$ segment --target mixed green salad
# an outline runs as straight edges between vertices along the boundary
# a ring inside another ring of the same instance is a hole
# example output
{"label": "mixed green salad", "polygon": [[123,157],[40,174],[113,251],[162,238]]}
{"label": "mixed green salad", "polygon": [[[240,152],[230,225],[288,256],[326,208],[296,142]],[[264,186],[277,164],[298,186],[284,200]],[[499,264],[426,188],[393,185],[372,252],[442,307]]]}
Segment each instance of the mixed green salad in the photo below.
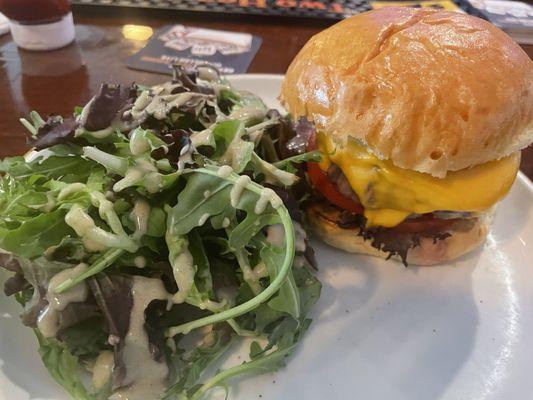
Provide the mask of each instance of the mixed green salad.
{"label": "mixed green salad", "polygon": [[[5,283],[4,291],[23,305],[22,322],[36,332],[41,358],[54,379],[75,399],[201,399],[214,387],[226,387],[229,379],[242,374],[256,374],[278,370],[298,345],[310,323],[309,312],[320,295],[321,283],[313,276],[314,256],[302,227],[299,204],[306,190],[300,163],[319,160],[318,153],[303,151],[287,118],[268,108],[257,96],[234,89],[214,69],[202,66],[191,72],[176,66],[173,80],[154,88],[105,84],[89,103],[65,118],[54,114],[44,119],[35,112],[21,121],[29,131],[32,151],[21,157],[8,158],[0,162],[0,266],[15,273]],[[234,350],[236,342],[249,341],[249,359],[235,366],[215,371],[209,367]]]}

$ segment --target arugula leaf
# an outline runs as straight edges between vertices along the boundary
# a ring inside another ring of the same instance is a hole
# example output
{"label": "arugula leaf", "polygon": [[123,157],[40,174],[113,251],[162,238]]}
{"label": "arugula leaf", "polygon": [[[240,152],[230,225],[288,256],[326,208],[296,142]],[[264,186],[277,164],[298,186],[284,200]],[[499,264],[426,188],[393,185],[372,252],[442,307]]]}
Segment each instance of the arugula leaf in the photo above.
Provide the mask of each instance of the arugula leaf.
{"label": "arugula leaf", "polygon": [[186,400],[199,400],[211,389],[218,386],[223,386],[229,379],[246,374],[262,374],[275,371],[285,366],[286,362],[286,358],[292,354],[296,348],[299,341],[309,325],[309,319],[299,330],[294,330],[294,326],[286,327],[286,333],[278,343],[276,349],[268,353],[260,351],[257,344],[253,345],[251,353],[254,358],[237,366],[221,371],[195,390],[187,393],[187,397],[182,398]]}
{"label": "arugula leaf", "polygon": [[102,328],[102,319],[98,317],[93,317],[80,322],[77,324],[63,330],[60,333],[61,340],[73,355],[78,357],[83,356],[96,357],[100,352],[109,347],[108,340],[108,335]]}
{"label": "arugula leaf", "polygon": [[295,173],[297,171],[292,164],[298,163],[309,162],[320,162],[322,158],[320,151],[316,150],[314,151],[308,152],[290,157],[274,163],[273,165],[277,168],[284,170],[291,173]]}
{"label": "arugula leaf", "polygon": [[159,207],[153,207],[150,209],[150,213],[146,235],[154,237],[164,237],[166,230],[166,223],[167,215],[163,209]]}
{"label": "arugula leaf", "polygon": [[229,118],[233,118],[238,119],[245,123],[246,126],[251,126],[260,123],[266,118],[267,108],[264,102],[257,96],[249,92],[244,91],[240,91],[235,97],[237,100],[231,110]]}
{"label": "arugula leaf", "polygon": [[219,123],[213,130],[213,134],[216,144],[216,151],[212,158],[218,160],[221,164],[231,166],[235,172],[239,173],[243,171],[252,158],[254,151],[254,143],[242,139],[243,135],[246,133],[244,123],[238,120],[229,120]]}
{"label": "arugula leaf", "polygon": [[75,156],[67,157],[52,156],[42,160],[35,160],[27,163],[23,157],[16,157],[5,159],[0,166],[0,172],[8,172],[13,178],[22,179],[29,178],[36,175],[49,179],[58,179],[67,175],[74,175],[78,179],[85,180],[87,176],[91,173],[94,163],[80,157]]}
{"label": "arugula leaf", "polygon": [[256,213],[255,210],[256,205],[259,200],[259,196],[255,193],[247,191],[241,195],[240,200],[237,206],[240,209],[246,211],[246,218],[235,227],[231,231],[229,235],[229,246],[235,249],[239,249],[251,241],[251,239],[266,226],[280,223],[280,218],[278,214],[271,204],[268,204],[265,209],[260,213]]}
{"label": "arugula leaf", "polygon": [[209,261],[200,235],[197,230],[193,230],[189,235],[189,247],[196,267],[195,284],[199,291],[207,293],[207,298],[212,293],[213,285]]}
{"label": "arugula leaf", "polygon": [[283,186],[290,186],[294,184],[298,181],[298,177],[295,174],[288,172],[276,167],[275,165],[269,163],[258,156],[257,154],[253,153],[252,158],[252,162],[256,170],[255,174],[258,175],[262,174],[265,178],[266,182],[273,183],[277,183]]}
{"label": "arugula leaf", "polygon": [[226,352],[233,342],[232,337],[226,334],[224,330],[213,332],[214,337],[211,344],[207,346],[205,345],[198,347],[187,353],[176,354],[172,359],[177,375],[176,382],[167,389],[162,398],[165,399],[171,399],[177,396],[187,396],[187,392],[194,392],[198,385],[198,382],[203,372]]}
{"label": "arugula leaf", "polygon": [[7,251],[12,252],[20,256],[28,258],[33,258],[43,254],[45,250],[52,246],[57,245],[67,236],[74,235],[74,231],[66,224],[64,219],[66,211],[61,209],[45,214],[41,214],[25,222],[18,228],[8,232],[0,238],[0,247]]}
{"label": "arugula leaf", "polygon": [[307,316],[320,297],[322,285],[318,279],[314,275],[310,273],[309,269],[305,267],[298,268],[293,268],[293,275],[295,283],[299,290],[301,309],[301,316]]}
{"label": "arugula leaf", "polygon": [[232,187],[231,182],[224,180],[205,174],[192,174],[188,177],[186,187],[179,193],[177,205],[168,210],[167,208],[168,219],[167,224],[172,235],[180,236],[188,233],[195,227],[199,226],[199,222],[204,218],[219,214],[225,209],[228,203],[230,191]]}
{"label": "arugula leaf", "polygon": [[[299,320],[301,313],[300,295],[296,283],[292,274],[289,274],[287,279],[281,287],[277,295],[268,302],[269,307],[277,311],[284,312],[290,314],[295,320]],[[276,276],[279,272],[279,267],[283,261],[284,251],[273,246],[264,246],[261,250],[261,258],[266,265],[271,276]]]}
{"label": "arugula leaf", "polygon": [[78,357],[72,355],[69,350],[56,341],[44,338],[38,330],[34,330],[39,342],[39,351],[43,363],[51,375],[69,394],[74,400],[96,400],[96,398],[90,394],[82,382],[79,371],[79,361]]}
{"label": "arugula leaf", "polygon": [[15,179],[8,175],[0,176],[0,220],[6,220],[15,221],[19,223],[24,219],[38,214],[38,210],[45,207],[49,202],[48,195],[44,188],[34,185],[27,184],[21,180]]}
{"label": "arugula leaf", "polygon": [[154,134],[153,130],[146,130],[140,127],[138,127],[132,131],[130,135],[129,147],[131,154],[135,156],[140,155],[144,153],[150,152],[157,149],[166,147],[166,143]]}

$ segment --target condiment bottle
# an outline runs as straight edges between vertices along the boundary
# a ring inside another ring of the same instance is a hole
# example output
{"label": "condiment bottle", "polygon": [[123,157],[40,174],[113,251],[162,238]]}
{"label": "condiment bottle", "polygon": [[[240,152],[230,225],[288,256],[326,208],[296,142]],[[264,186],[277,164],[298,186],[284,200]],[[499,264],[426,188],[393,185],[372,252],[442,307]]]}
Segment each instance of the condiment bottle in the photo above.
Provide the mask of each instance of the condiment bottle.
{"label": "condiment bottle", "polygon": [[30,50],[50,50],[60,48],[66,46],[74,40],[75,34],[73,19],[69,2],[68,0],[0,0],[0,11],[8,17],[10,21],[10,27],[12,36],[18,47]]}

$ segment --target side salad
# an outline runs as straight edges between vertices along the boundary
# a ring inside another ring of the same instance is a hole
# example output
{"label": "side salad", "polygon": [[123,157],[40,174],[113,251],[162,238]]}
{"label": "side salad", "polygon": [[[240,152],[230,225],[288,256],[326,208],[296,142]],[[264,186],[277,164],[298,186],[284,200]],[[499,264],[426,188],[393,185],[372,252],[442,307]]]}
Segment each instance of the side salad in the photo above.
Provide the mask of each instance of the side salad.
{"label": "side salad", "polygon": [[[0,266],[14,273],[5,283],[5,295],[13,295],[24,308],[21,321],[35,331],[42,360],[51,375],[76,400],[202,399],[215,387],[225,387],[234,376],[269,372],[280,369],[302,339],[311,321],[307,316],[320,295],[321,285],[312,273],[316,261],[301,224],[299,204],[305,196],[305,184],[299,163],[320,160],[317,152],[304,152],[287,118],[268,108],[256,95],[236,90],[211,67],[199,67],[191,72],[176,65],[173,80],[153,88],[103,84],[98,94],[68,117],[52,115],[44,119],[36,111],[21,121],[30,133],[32,152],[0,161]],[[209,367],[232,351],[236,342],[249,341],[249,360],[212,374]]]}

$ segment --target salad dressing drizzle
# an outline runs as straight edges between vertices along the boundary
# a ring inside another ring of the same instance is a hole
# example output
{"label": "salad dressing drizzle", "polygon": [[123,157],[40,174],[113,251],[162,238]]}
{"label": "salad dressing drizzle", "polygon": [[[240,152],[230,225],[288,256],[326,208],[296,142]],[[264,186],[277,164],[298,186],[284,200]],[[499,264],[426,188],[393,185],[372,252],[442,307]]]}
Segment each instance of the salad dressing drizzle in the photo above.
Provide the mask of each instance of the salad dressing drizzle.
{"label": "salad dressing drizzle", "polygon": [[275,194],[273,190],[269,188],[266,188],[261,190],[260,196],[255,206],[254,210],[255,214],[260,214],[264,212],[269,202],[274,198]]}
{"label": "salad dressing drizzle", "polygon": [[145,310],[153,300],[167,300],[170,295],[165,289],[162,281],[158,279],[135,276],[133,280],[133,285],[131,290],[133,297],[133,306],[130,318],[129,329],[124,340],[123,359],[126,366],[126,376],[124,380],[126,387],[119,389],[111,396],[109,400],[139,400],[158,399],[165,389],[166,379],[169,371],[166,362],[159,362],[154,359],[150,349],[149,339],[144,327],[145,321]]}
{"label": "salad dressing drizzle", "polygon": [[196,272],[192,255],[186,246],[184,250],[178,255],[172,264],[173,266],[173,274],[179,290],[173,297],[173,302],[177,304],[185,302],[188,296],[194,282],[194,277]]}
{"label": "salad dressing drizzle", "polygon": [[135,232],[133,236],[137,239],[139,239],[146,234],[148,228],[148,224],[150,215],[150,205],[143,199],[139,198],[135,200],[133,209],[130,216],[135,225]]}
{"label": "salad dressing drizzle", "polygon": [[251,179],[246,175],[241,175],[237,180],[230,192],[230,199],[232,207],[236,208],[240,200],[240,198],[246,186],[250,183]]}
{"label": "salad dressing drizzle", "polygon": [[38,318],[37,327],[44,337],[56,337],[59,327],[59,312],[64,310],[70,303],[78,302],[82,302],[86,300],[88,292],[88,288],[86,283],[82,282],[66,292],[59,294],[54,292],[55,288],[65,281],[78,275],[86,271],[88,266],[83,263],[81,263],[75,267],[63,270],[52,277],[49,283],[46,298],[48,302],[48,306],[41,313]]}
{"label": "salad dressing drizzle", "polygon": [[232,167],[227,165],[220,166],[217,172],[217,175],[222,178],[228,178],[231,174],[233,171]]}

